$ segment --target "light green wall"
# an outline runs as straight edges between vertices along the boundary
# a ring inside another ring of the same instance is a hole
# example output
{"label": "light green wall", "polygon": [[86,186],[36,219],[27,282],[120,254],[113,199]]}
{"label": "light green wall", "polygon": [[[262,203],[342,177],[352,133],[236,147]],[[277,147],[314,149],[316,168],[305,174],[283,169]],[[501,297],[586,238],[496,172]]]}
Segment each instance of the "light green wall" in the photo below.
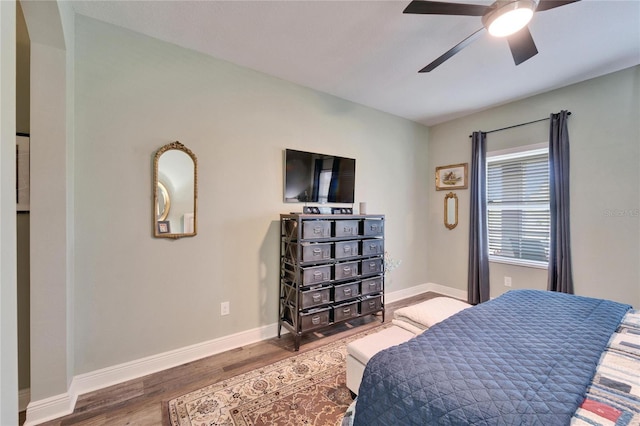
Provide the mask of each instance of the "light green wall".
{"label": "light green wall", "polygon": [[[640,231],[638,210],[640,203],[640,67],[635,67],[478,113],[432,127],[429,134],[428,164],[431,171],[437,166],[470,161],[470,133],[475,130],[486,131],[546,117],[563,109],[570,110],[569,129],[571,149],[571,226],[575,290],[577,294],[613,299],[640,307]],[[442,224],[442,206],[444,193],[437,192],[432,185],[428,190],[429,208],[429,234],[428,281],[464,290],[467,286],[469,190],[456,191],[460,200],[460,226],[449,232]],[[546,288],[546,270],[490,263],[491,296],[495,297],[507,290],[503,283],[504,276],[512,276],[514,288]],[[539,123],[487,135],[488,151],[548,141],[548,122]]]}
{"label": "light green wall", "polygon": [[0,425],[12,425],[18,423],[18,367],[17,354],[18,350],[16,321],[17,315],[17,290],[16,221],[15,158],[16,108],[15,86],[16,80],[16,12],[15,2],[0,2],[0,351]]}
{"label": "light green wall", "polygon": [[55,395],[55,403],[49,402],[27,413],[27,423],[31,423],[33,411],[50,415],[52,411],[67,412],[75,401],[68,398],[66,392],[73,376],[74,359],[73,354],[73,246],[74,202],[72,178],[74,170],[73,161],[73,30],[74,12],[69,2],[23,2],[22,6],[30,39],[29,102],[30,160],[31,164],[29,232],[30,363],[30,402],[38,402]]}
{"label": "light green wall", "polygon": [[[405,120],[84,17],[76,17],[75,140],[75,375],[277,322],[279,259],[279,213],[302,210],[302,204],[283,204],[283,149],[290,148],[347,156],[357,159],[356,202],[367,201],[369,213],[387,214],[387,249],[393,257],[403,261],[387,287],[391,292],[426,282],[426,226],[425,215],[427,127]],[[197,154],[199,166],[198,237],[174,241],[152,238],[152,157],[159,147],[177,139]],[[221,317],[219,303],[230,300],[231,315]]]}
{"label": "light green wall", "polygon": [[[65,392],[70,381],[68,341],[71,337],[68,332],[69,318],[68,311],[72,301],[67,297],[68,283],[73,273],[67,268],[69,244],[73,242],[68,238],[67,217],[70,213],[67,204],[67,165],[66,88],[65,84],[66,66],[66,51],[60,48],[37,42],[32,38],[31,50],[32,54],[30,160],[30,273],[31,393],[32,400],[39,400],[51,395]],[[45,3],[57,8],[57,4],[52,2]],[[28,6],[22,5],[27,14]]]}

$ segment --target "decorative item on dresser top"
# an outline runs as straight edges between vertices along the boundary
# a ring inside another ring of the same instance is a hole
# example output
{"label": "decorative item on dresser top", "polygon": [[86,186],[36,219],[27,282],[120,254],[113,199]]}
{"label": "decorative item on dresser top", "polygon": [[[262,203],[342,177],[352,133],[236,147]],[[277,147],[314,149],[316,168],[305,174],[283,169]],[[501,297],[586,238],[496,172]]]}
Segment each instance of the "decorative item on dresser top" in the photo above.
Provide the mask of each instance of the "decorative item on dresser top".
{"label": "decorative item on dresser top", "polygon": [[280,302],[278,330],[279,338],[283,326],[293,334],[295,341],[295,351],[299,350],[301,335],[361,316],[381,313],[384,322],[384,215],[327,215],[291,213],[280,215],[281,232],[280,251]]}

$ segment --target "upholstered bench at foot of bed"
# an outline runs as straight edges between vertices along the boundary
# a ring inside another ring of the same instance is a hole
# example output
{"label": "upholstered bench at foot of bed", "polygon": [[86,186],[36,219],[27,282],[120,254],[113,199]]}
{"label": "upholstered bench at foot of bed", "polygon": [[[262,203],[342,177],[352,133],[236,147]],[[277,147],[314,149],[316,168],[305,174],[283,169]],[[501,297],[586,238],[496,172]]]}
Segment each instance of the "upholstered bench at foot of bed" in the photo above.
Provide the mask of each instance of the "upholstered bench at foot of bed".
{"label": "upholstered bench at foot of bed", "polygon": [[347,344],[346,374],[347,386],[353,393],[357,395],[365,367],[370,358],[378,352],[382,350],[405,342],[426,330],[431,326],[453,315],[458,312],[471,306],[464,302],[446,297],[437,297],[426,301],[399,309],[394,312],[393,326]]}
{"label": "upholstered bench at foot of bed", "polygon": [[378,352],[389,347],[394,346],[407,341],[416,335],[398,326],[394,325],[390,327],[352,342],[347,345],[347,356],[346,361],[347,375],[346,379],[347,387],[355,394],[357,395],[364,370],[366,364],[370,358]]}

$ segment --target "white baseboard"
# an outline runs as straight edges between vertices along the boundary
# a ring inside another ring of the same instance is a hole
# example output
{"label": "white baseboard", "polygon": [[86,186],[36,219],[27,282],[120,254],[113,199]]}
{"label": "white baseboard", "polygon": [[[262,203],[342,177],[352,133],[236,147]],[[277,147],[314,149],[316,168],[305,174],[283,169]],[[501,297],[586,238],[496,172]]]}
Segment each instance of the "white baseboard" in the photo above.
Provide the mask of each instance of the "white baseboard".
{"label": "white baseboard", "polygon": [[433,283],[427,283],[426,285],[428,289],[427,291],[431,291],[447,296],[466,301],[468,300],[468,292],[465,290],[461,290]]}
{"label": "white baseboard", "polygon": [[467,291],[456,289],[433,283],[425,283],[409,288],[387,293],[385,293],[385,303],[391,303],[427,292],[435,292],[447,296],[467,301]]}
{"label": "white baseboard", "polygon": [[72,385],[67,393],[61,394],[41,400],[29,403],[27,407],[25,426],[36,425],[72,413],[74,409],[77,398],[77,394],[73,397]]}
{"label": "white baseboard", "polygon": [[[269,339],[277,336],[277,323],[269,325],[185,347],[87,373],[75,376],[67,392],[56,396],[29,403],[27,407],[27,417],[25,425],[30,426],[35,425],[72,413],[79,395],[94,391],[174,367],[223,352],[260,341]],[[420,294],[428,291],[432,291],[445,295],[466,300],[466,292],[432,283],[427,283],[385,294],[385,302],[389,303]],[[283,329],[283,334],[287,331]]]}
{"label": "white baseboard", "polygon": [[[41,400],[28,403],[25,426],[35,425],[72,413],[77,399],[80,395],[121,383],[200,359],[243,346],[277,336],[277,324],[269,325],[189,346],[151,356],[125,363],[83,374],[74,377],[68,391],[62,394]],[[287,331],[283,329],[283,334]]]}
{"label": "white baseboard", "polygon": [[114,366],[75,376],[73,382],[79,395],[117,384],[210,356],[277,336],[277,324],[269,325],[193,345],[151,356]]}
{"label": "white baseboard", "polygon": [[391,292],[385,292],[384,299],[386,303],[392,303],[404,299],[418,295],[429,291],[429,284],[421,284],[410,288],[398,290]]}

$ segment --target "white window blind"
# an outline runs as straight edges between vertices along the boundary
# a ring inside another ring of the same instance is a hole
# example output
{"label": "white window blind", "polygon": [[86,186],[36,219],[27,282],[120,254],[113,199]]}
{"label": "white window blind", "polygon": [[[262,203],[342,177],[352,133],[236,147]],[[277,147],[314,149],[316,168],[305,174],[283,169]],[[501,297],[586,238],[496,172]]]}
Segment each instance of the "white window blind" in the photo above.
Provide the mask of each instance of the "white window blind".
{"label": "white window blind", "polygon": [[549,173],[548,148],[521,151],[504,155],[487,155],[487,195],[489,252],[491,261],[546,267],[548,263],[550,218],[549,199]]}

